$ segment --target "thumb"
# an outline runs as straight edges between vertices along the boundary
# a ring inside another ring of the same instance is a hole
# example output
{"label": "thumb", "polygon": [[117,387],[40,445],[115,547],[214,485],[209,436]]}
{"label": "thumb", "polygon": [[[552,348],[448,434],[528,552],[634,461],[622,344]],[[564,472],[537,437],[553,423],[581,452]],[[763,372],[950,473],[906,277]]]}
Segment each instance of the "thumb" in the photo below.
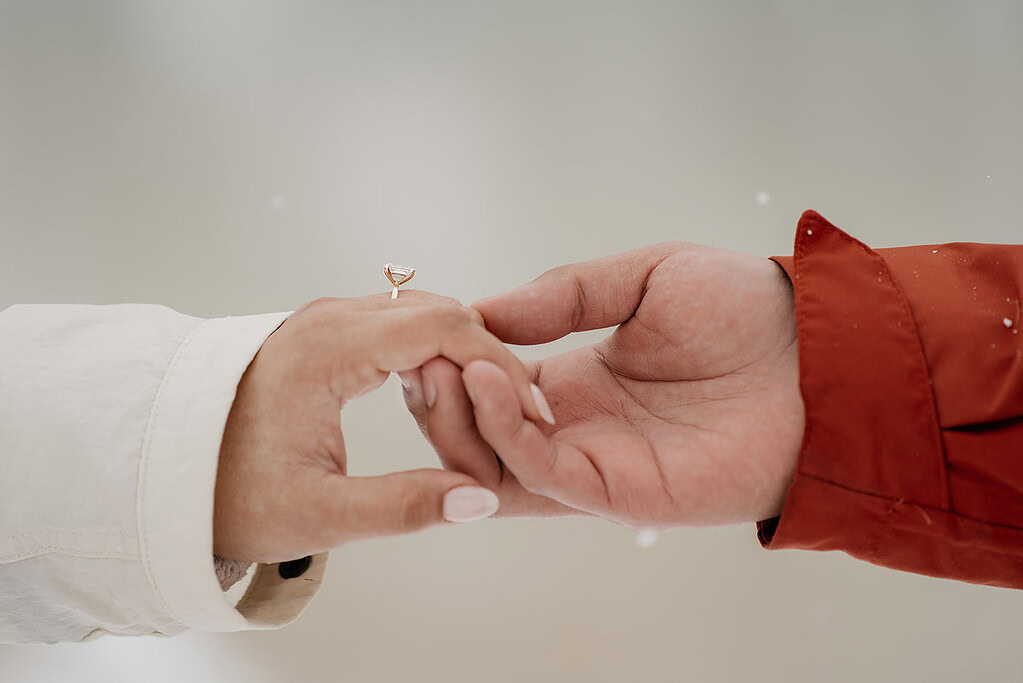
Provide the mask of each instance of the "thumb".
{"label": "thumb", "polygon": [[459,473],[433,469],[422,469],[371,477],[346,477],[337,479],[337,489],[331,497],[335,502],[332,517],[338,525],[337,544],[358,538],[362,538],[409,533],[446,522],[467,522],[489,517],[497,511],[499,504],[497,495],[480,485],[469,476]]}
{"label": "thumb", "polygon": [[572,332],[603,328],[623,323],[633,315],[643,299],[649,274],[668,256],[686,247],[678,243],[663,243],[595,260],[558,267],[545,273],[532,282],[505,293],[478,301],[472,305],[483,317],[488,330],[507,343],[520,344],[537,344],[556,340]]}

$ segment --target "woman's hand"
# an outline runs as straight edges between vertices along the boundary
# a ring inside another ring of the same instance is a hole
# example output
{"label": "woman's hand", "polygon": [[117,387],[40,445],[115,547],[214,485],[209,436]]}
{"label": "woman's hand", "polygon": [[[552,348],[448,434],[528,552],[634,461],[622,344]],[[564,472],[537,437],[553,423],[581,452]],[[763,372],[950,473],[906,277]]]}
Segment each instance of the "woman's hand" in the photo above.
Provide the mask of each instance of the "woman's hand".
{"label": "woman's hand", "polygon": [[461,368],[476,360],[487,360],[507,373],[523,414],[532,421],[541,417],[525,367],[483,326],[479,314],[451,299],[415,291],[403,291],[396,301],[385,294],[353,299],[321,299],[305,305],[267,339],[242,378],[225,430],[216,484],[214,526],[214,553],[231,559],[270,562],[289,560],[326,550],[353,539],[409,532],[446,521],[469,521],[494,514],[499,499],[467,474],[426,469],[362,478],[346,477],[346,453],[338,415],[344,402],[382,386],[390,371],[415,373],[425,362],[441,357]]}

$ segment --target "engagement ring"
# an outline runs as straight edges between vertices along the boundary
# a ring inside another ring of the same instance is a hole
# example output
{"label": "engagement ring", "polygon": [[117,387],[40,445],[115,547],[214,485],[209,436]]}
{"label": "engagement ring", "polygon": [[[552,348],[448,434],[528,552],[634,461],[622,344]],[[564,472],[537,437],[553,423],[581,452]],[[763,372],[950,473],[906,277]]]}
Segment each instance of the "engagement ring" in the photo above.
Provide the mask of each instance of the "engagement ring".
{"label": "engagement ring", "polygon": [[389,263],[383,267],[383,272],[393,286],[391,298],[393,300],[398,297],[399,287],[412,279],[416,272],[414,268],[410,268]]}

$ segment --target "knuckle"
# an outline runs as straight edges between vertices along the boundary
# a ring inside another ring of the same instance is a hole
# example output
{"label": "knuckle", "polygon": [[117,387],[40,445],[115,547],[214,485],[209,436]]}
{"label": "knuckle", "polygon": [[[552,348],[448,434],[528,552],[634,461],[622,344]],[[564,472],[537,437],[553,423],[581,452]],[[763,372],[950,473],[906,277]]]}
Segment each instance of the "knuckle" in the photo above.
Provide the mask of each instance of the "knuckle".
{"label": "knuckle", "polygon": [[323,308],[325,306],[338,301],[338,299],[330,297],[320,297],[304,304],[296,310],[295,315],[300,315],[310,310]]}
{"label": "knuckle", "polygon": [[457,327],[462,326],[473,321],[471,310],[459,304],[458,306],[446,305],[438,306],[434,309],[434,313],[444,326]]}
{"label": "knuckle", "polygon": [[518,483],[528,492],[534,495],[545,496],[549,493],[550,488],[544,478],[535,472],[524,472],[517,475]]}
{"label": "knuckle", "polygon": [[582,325],[583,320],[588,309],[587,293],[586,288],[574,264],[569,264],[556,267],[541,275],[539,279],[550,283],[560,290],[567,290],[572,298],[573,304],[571,319],[571,329],[578,331]]}
{"label": "knuckle", "polygon": [[554,476],[554,471],[550,461],[545,461],[544,463],[524,468],[515,473],[517,479],[524,489],[535,495],[548,495],[552,490],[552,480]]}
{"label": "knuckle", "polygon": [[575,302],[572,314],[572,330],[579,330],[582,328],[585,315],[588,308],[587,295],[585,287],[580,279],[576,276],[572,276],[571,282],[575,292]]}
{"label": "knuckle", "polygon": [[396,529],[402,532],[414,531],[425,527],[432,519],[429,496],[423,491],[414,487],[404,487],[396,503],[394,525]]}
{"label": "knuckle", "polygon": [[549,269],[542,274],[536,279],[545,281],[552,280],[563,280],[572,276],[573,266],[572,264],[565,264]]}

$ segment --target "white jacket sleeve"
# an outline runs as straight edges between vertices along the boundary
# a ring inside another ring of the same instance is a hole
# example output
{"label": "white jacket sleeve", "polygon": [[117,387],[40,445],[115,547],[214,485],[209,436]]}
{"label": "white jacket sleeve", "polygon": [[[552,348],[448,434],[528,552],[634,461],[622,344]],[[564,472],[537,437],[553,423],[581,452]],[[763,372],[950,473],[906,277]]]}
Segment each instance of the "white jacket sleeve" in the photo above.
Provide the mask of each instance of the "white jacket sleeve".
{"label": "white jacket sleeve", "polygon": [[158,306],[17,305],[0,312],[0,642],[77,641],[98,634],[174,634],[189,628],[222,631],[275,628],[292,621],[316,592],[324,571],[325,555],[316,556],[301,577],[282,579],[276,565],[259,565],[248,590],[236,607],[226,599],[215,576],[212,555],[212,526],[215,479],[223,430],[240,378],[262,343],[288,315],[280,314],[201,320]]}

